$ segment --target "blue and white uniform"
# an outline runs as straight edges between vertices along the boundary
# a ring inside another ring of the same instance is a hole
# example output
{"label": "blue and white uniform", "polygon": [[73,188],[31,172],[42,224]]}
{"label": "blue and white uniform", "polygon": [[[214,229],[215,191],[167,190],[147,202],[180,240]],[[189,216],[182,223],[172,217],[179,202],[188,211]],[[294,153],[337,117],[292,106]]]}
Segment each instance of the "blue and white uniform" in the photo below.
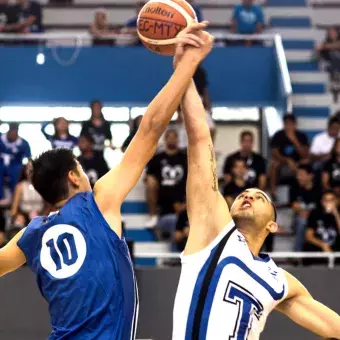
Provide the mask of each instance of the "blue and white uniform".
{"label": "blue and white uniform", "polygon": [[73,339],[90,340],[130,340],[135,338],[138,309],[138,296],[136,283],[128,248],[124,239],[120,239],[107,223],[95,202],[93,192],[88,192],[75,195],[61,208],[59,212],[48,217],[37,217],[31,222],[18,242],[19,246],[25,255],[29,266],[35,274],[40,291],[49,304],[49,311],[53,330],[50,336],[49,340]]}
{"label": "blue and white uniform", "polygon": [[272,310],[287,296],[288,288],[284,273],[267,255],[262,254],[258,257],[253,256],[244,237],[231,222],[208,247],[201,251],[192,255],[182,256],[182,270],[175,302],[174,313],[173,340],[223,340],[227,339],[244,340],[258,340],[265,325],[267,317]]}

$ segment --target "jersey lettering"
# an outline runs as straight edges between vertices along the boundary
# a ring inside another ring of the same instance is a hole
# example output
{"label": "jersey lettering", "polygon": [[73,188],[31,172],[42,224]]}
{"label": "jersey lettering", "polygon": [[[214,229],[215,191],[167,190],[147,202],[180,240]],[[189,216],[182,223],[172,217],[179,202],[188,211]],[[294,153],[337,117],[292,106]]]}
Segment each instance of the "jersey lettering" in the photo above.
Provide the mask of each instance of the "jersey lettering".
{"label": "jersey lettering", "polygon": [[69,277],[77,273],[83,264],[86,256],[86,242],[81,232],[76,228],[70,225],[62,225],[56,225],[48,229],[44,234],[42,240],[42,246],[40,256],[40,261],[43,268],[49,272],[54,278],[61,279]]}
{"label": "jersey lettering", "polygon": [[238,311],[236,323],[234,329],[233,334],[229,336],[229,340],[246,340],[250,329],[251,329],[252,319],[254,315],[258,320],[259,320],[263,311],[263,307],[260,301],[257,300],[250,292],[234,282],[230,281],[227,288],[224,299],[227,303],[231,303],[238,306]]}

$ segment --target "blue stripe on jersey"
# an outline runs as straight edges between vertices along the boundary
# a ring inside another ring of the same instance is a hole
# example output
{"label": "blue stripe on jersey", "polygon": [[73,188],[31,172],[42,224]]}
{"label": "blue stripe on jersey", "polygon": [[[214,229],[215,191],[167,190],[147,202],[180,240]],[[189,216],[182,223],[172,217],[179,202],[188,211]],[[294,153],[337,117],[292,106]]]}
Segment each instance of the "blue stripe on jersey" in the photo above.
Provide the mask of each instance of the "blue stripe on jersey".
{"label": "blue stripe on jersey", "polygon": [[255,273],[243,262],[239,259],[235,257],[227,257],[220,262],[217,266],[209,287],[207,298],[205,302],[200,331],[200,335],[199,340],[206,339],[206,336],[208,325],[211,309],[215,294],[218,283],[224,268],[228,265],[233,264],[237,266],[245,272],[258,283],[267,290],[274,300],[278,301],[284,296],[285,290],[285,286],[283,286],[282,292],[278,293],[265,281]]}
{"label": "blue stripe on jersey", "polygon": [[186,329],[186,333],[185,340],[191,340],[192,336],[193,327],[195,314],[198,302],[201,289],[206,273],[213,258],[218,245],[216,247],[212,249],[209,257],[202,268],[198,275],[198,276],[193,293],[189,312],[188,317]]}

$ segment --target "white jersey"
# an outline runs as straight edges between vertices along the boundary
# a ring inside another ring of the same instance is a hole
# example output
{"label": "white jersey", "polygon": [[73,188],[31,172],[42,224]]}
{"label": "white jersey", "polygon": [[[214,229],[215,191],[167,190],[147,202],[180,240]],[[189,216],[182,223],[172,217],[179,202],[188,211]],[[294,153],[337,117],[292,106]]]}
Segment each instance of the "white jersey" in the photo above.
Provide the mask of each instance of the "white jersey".
{"label": "white jersey", "polygon": [[264,327],[268,314],[287,296],[288,288],[283,271],[266,255],[262,254],[258,257],[253,256],[244,237],[231,222],[207,248],[193,255],[182,256],[182,269],[175,302],[174,311],[173,340],[221,340],[229,339],[242,340],[257,340]]}

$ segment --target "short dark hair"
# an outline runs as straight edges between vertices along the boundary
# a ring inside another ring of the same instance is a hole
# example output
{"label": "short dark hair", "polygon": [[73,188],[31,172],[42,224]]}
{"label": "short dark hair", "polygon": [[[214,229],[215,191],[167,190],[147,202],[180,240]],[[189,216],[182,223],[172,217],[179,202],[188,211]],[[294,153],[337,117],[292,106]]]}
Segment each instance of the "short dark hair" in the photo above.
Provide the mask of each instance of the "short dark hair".
{"label": "short dark hair", "polygon": [[286,123],[288,121],[292,121],[290,122],[296,123],[296,116],[292,114],[288,114],[288,113],[284,115],[283,118],[283,122]]}
{"label": "short dark hair", "polygon": [[244,164],[247,168],[247,164],[246,162],[243,158],[239,157],[237,157],[233,159],[232,164],[232,168],[237,164],[235,163],[240,162],[244,163]]}
{"label": "short dark hair", "polygon": [[313,173],[313,169],[311,165],[309,164],[301,164],[298,166],[298,170],[303,170],[307,172],[308,174],[312,174]]}
{"label": "short dark hair", "polygon": [[71,150],[67,149],[55,149],[44,152],[36,158],[32,160],[31,180],[34,187],[44,200],[53,205],[62,200],[68,198],[69,193],[68,184],[68,175],[70,171],[77,171],[77,166],[76,159]]}
{"label": "short dark hair", "polygon": [[334,124],[340,124],[339,117],[334,117],[334,116],[330,118],[328,122],[328,128],[329,128]]}
{"label": "short dark hair", "polygon": [[244,137],[248,136],[252,138],[254,138],[254,136],[253,132],[249,130],[244,130],[246,131],[242,131],[240,135],[240,139],[243,140],[244,138]]}
{"label": "short dark hair", "polygon": [[325,190],[322,192],[322,194],[321,198],[322,200],[324,196],[330,194],[336,196],[335,192],[333,190],[329,189]]}
{"label": "short dark hair", "polygon": [[11,122],[10,124],[9,122],[9,130],[18,130],[19,128],[19,123],[15,122]]}
{"label": "short dark hair", "polygon": [[92,144],[94,144],[94,140],[91,134],[85,133],[83,134],[82,134],[79,136],[79,140],[81,138],[85,138],[87,140]]}

